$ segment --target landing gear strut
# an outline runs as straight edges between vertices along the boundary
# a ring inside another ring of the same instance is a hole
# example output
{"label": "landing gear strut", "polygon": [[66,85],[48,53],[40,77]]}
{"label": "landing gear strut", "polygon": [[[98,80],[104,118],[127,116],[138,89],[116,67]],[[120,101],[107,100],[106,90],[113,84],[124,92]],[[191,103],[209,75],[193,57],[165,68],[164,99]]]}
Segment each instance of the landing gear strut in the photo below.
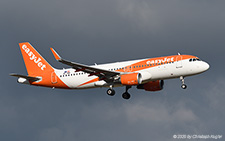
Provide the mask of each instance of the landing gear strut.
{"label": "landing gear strut", "polygon": [[126,86],[126,90],[125,93],[122,94],[122,96],[124,99],[128,99],[132,96],[128,93],[128,89],[129,89],[132,87],[130,86]]}
{"label": "landing gear strut", "polygon": [[181,87],[182,89],[186,89],[187,87],[187,86],[184,81],[184,77],[182,76],[180,76],[180,79],[182,83]]}
{"label": "landing gear strut", "polygon": [[114,96],[115,94],[115,89],[114,91],[112,84],[108,90],[107,89],[107,94],[110,96]]}

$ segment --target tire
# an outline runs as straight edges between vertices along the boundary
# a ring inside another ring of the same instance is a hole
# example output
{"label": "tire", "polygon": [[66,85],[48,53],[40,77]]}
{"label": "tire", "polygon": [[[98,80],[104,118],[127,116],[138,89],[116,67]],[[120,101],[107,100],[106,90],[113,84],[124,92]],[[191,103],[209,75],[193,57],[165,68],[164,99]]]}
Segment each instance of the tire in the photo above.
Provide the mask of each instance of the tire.
{"label": "tire", "polygon": [[125,99],[130,99],[131,95],[127,92],[126,92],[122,94],[122,97]]}
{"label": "tire", "polygon": [[187,87],[187,85],[183,84],[181,86],[182,89],[186,89]]}
{"label": "tire", "polygon": [[108,88],[107,93],[109,96],[114,96],[115,94],[115,90],[111,89],[109,89]]}

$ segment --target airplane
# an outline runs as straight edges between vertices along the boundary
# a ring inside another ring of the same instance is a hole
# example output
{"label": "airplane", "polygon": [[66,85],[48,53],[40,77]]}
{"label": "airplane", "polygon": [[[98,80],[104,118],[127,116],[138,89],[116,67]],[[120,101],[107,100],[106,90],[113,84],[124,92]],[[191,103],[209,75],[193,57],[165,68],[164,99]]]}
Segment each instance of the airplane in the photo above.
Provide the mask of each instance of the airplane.
{"label": "airplane", "polygon": [[114,87],[120,87],[125,86],[125,91],[122,95],[123,99],[128,99],[132,96],[127,91],[134,85],[137,89],[141,89],[147,91],[159,91],[163,89],[164,84],[164,80],[169,79],[179,78],[182,84],[180,88],[186,89],[187,87],[184,80],[185,77],[194,75],[202,73],[209,69],[209,64],[201,60],[197,57],[192,55],[182,55],[180,54],[176,55],[153,58],[142,59],[112,63],[102,64],[97,64],[90,66],[66,60],[60,57],[58,53],[52,48],[50,48],[56,60],[71,67],[66,69],[57,69],[52,67],[35,49],[29,42],[19,43],[20,48],[25,64],[28,75],[22,75],[14,73],[9,74],[18,78],[17,82],[23,84],[27,84],[31,85],[49,87],[53,88],[72,89],[82,89],[108,87],[107,94],[114,97],[115,93]]}

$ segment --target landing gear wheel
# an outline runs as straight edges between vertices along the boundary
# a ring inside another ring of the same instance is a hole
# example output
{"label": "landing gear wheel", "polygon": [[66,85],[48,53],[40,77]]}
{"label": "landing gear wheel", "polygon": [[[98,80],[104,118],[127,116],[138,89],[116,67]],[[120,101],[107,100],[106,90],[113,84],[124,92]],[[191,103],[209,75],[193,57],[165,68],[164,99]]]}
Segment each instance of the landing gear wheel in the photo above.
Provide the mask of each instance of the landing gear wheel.
{"label": "landing gear wheel", "polygon": [[126,92],[122,94],[122,96],[124,99],[128,99],[132,96],[127,92]]}
{"label": "landing gear wheel", "polygon": [[186,89],[187,87],[187,85],[185,85],[184,78],[183,76],[180,76],[180,79],[182,83],[181,87],[182,89]]}
{"label": "landing gear wheel", "polygon": [[187,87],[187,85],[183,84],[181,86],[182,89],[186,89]]}
{"label": "landing gear wheel", "polygon": [[107,93],[109,96],[114,96],[115,94],[115,90],[111,89],[109,89],[108,88]]}

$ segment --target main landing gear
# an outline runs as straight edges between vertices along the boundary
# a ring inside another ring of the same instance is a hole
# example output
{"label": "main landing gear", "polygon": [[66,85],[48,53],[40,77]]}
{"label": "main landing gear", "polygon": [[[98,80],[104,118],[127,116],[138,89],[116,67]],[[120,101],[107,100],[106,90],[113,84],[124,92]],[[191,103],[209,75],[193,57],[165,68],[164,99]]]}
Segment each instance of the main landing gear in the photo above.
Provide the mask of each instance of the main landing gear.
{"label": "main landing gear", "polygon": [[184,77],[182,76],[180,76],[180,79],[182,83],[181,87],[182,89],[186,89],[187,87],[187,86],[184,81]]}
{"label": "main landing gear", "polygon": [[126,90],[125,93],[122,94],[122,96],[124,99],[128,99],[132,96],[128,93],[128,89],[129,89],[132,87],[130,86],[126,86]]}
{"label": "main landing gear", "polygon": [[114,96],[115,94],[115,89],[114,91],[112,84],[108,90],[107,89],[107,94],[110,96]]}
{"label": "main landing gear", "polygon": [[[128,99],[132,96],[128,93],[128,89],[132,88],[130,87],[132,86],[126,86],[126,90],[122,95],[122,96],[124,99]],[[115,95],[115,91],[112,87],[111,85],[110,88],[107,90],[107,94],[110,96],[114,96]]]}

